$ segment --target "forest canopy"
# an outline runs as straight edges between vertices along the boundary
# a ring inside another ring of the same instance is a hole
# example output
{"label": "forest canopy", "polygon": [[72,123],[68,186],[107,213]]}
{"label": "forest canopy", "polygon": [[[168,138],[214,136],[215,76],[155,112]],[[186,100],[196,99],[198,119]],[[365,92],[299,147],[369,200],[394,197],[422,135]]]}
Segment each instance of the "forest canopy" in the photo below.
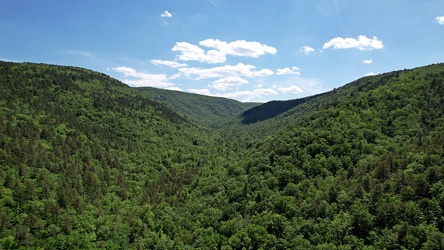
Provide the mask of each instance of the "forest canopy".
{"label": "forest canopy", "polygon": [[[362,78],[319,96],[261,106],[209,97],[172,98],[178,93],[132,88],[103,74],[80,68],[42,64],[0,62],[0,248],[7,249],[309,249],[444,249],[444,63]],[[246,115],[253,120],[245,123]]]}

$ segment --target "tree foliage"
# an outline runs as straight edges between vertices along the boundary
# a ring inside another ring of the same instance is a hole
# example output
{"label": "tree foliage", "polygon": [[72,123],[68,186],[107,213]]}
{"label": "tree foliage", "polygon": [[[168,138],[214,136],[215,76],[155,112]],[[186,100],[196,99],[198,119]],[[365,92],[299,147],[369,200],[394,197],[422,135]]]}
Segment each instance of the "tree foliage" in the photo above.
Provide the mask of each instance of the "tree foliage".
{"label": "tree foliage", "polygon": [[[196,118],[212,110],[212,104],[192,115],[179,108],[162,104],[139,89],[131,88],[103,74],[79,68],[41,64],[0,62],[0,248],[15,249],[263,249],[442,249],[444,245],[444,98],[444,64],[439,64],[363,78],[327,93],[306,100],[279,115],[266,114],[267,119],[249,124],[242,123],[242,116],[222,115],[217,119],[226,122],[224,126],[212,127],[209,122],[196,122]],[[184,95],[180,105],[192,102]],[[220,99],[204,99],[214,104]]]}

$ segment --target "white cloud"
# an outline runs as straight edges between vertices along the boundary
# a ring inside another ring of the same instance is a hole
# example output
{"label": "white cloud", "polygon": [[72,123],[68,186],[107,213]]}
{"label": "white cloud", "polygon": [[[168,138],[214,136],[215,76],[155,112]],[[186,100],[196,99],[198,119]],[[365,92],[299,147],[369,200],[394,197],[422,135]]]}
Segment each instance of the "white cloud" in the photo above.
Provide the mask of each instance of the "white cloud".
{"label": "white cloud", "polygon": [[363,63],[368,64],[370,64],[374,61],[371,59],[367,59],[369,60],[363,60]]}
{"label": "white cloud", "polygon": [[365,76],[374,76],[376,74],[372,72],[369,73],[365,74]]}
{"label": "white cloud", "polygon": [[324,44],[323,49],[326,49],[332,47],[335,49],[342,49],[357,48],[360,50],[365,50],[382,49],[383,47],[382,41],[378,40],[378,38],[374,36],[372,39],[368,38],[365,36],[360,35],[357,39],[353,38],[345,38],[337,37],[332,39],[326,43]]}
{"label": "white cloud", "polygon": [[309,78],[303,78],[303,77],[291,75],[287,77],[282,77],[282,79],[276,79],[272,87],[282,93],[290,93],[297,94],[304,93],[303,96],[310,96],[331,90],[324,87],[322,83],[315,79]]}
{"label": "white cloud", "polygon": [[170,80],[177,79],[183,76],[182,74],[178,73],[175,74],[170,76],[169,77]]}
{"label": "white cloud", "polygon": [[193,93],[210,96],[215,96],[233,99],[240,101],[245,102],[256,100],[264,96],[273,95],[279,94],[274,89],[268,88],[259,88],[249,91],[239,91],[228,93],[211,93],[209,89],[189,89],[186,91]]}
{"label": "white cloud", "polygon": [[270,88],[259,88],[261,89],[257,89],[253,90],[254,93],[258,95],[270,95],[279,94],[276,91]]}
{"label": "white cloud", "polygon": [[288,68],[278,69],[276,70],[276,74],[279,75],[291,74],[296,75],[300,75],[299,69],[300,70],[298,67],[293,66],[291,69],[287,67]]}
{"label": "white cloud", "polygon": [[171,18],[172,16],[172,14],[166,10],[159,16],[166,18],[164,17]]}
{"label": "white cloud", "polygon": [[257,71],[254,72],[254,76],[267,76],[274,75],[274,72],[272,70],[268,69],[261,69],[263,70]]}
{"label": "white cloud", "polygon": [[210,91],[207,89],[189,89],[186,91],[193,93],[204,95],[210,95]]}
{"label": "white cloud", "polygon": [[232,99],[235,99],[244,102],[252,101],[254,99],[261,98],[262,96],[269,95],[274,95],[278,94],[276,91],[270,88],[259,88],[261,89],[257,89],[250,91],[239,91],[231,93],[228,93],[220,95],[220,96]]}
{"label": "white cloud", "polygon": [[215,49],[227,55],[243,56],[256,58],[267,53],[270,54],[274,54],[278,51],[273,47],[265,45],[258,42],[250,42],[243,40],[239,40],[232,42],[228,43],[224,41],[217,40],[211,39],[206,40],[198,42],[202,46]]}
{"label": "white cloud", "polygon": [[228,43],[217,39],[207,39],[199,42],[200,45],[211,49],[206,51],[198,46],[185,42],[177,42],[171,51],[181,52],[177,59],[184,61],[197,61],[209,63],[221,63],[226,61],[226,55],[232,55],[256,58],[267,53],[270,54],[274,54],[278,51],[274,48],[257,42],[249,42],[244,40],[240,40]]}
{"label": "white cloud", "polygon": [[435,21],[436,20],[438,24],[443,25],[444,25],[444,16],[440,16],[436,17]]}
{"label": "white cloud", "polygon": [[131,86],[138,87],[148,86],[157,87],[171,87],[175,85],[169,82],[170,78],[165,74],[150,74],[139,72],[131,68],[127,67],[116,67],[111,69],[119,73],[122,73],[124,77],[131,78],[137,78],[135,79],[127,79],[123,80],[123,82]]}
{"label": "white cloud", "polygon": [[226,90],[231,88],[231,87],[240,85],[244,84],[248,84],[248,81],[242,78],[235,76],[233,77],[227,77],[216,80],[210,86],[218,90]]}
{"label": "white cloud", "polygon": [[188,65],[184,63],[180,63],[173,61],[156,60],[151,60],[151,63],[157,66],[167,66],[172,68],[176,68],[185,67]]}
{"label": "white cloud", "polygon": [[177,51],[181,53],[181,54],[176,58],[183,61],[197,61],[209,63],[220,63],[225,61],[226,59],[225,54],[219,51],[215,50],[211,50],[206,52],[201,48],[195,45],[185,42],[177,42],[175,46],[172,49],[172,51]]}
{"label": "white cloud", "polygon": [[231,76],[236,76],[238,77],[243,76],[247,77],[262,76],[265,74],[269,75],[273,72],[267,69],[258,71],[255,70],[255,66],[241,63],[236,64],[238,65],[227,65],[218,67],[208,68],[194,68],[196,67],[188,68],[178,68],[179,72],[189,77],[196,76],[196,79],[215,78],[223,78]]}
{"label": "white cloud", "polygon": [[281,92],[288,93],[302,93],[303,91],[302,89],[295,85],[291,85],[293,86],[284,87],[280,87],[277,89]]}
{"label": "white cloud", "polygon": [[311,53],[315,51],[315,49],[309,46],[303,46],[300,50],[301,53],[302,51],[305,55],[309,55]]}

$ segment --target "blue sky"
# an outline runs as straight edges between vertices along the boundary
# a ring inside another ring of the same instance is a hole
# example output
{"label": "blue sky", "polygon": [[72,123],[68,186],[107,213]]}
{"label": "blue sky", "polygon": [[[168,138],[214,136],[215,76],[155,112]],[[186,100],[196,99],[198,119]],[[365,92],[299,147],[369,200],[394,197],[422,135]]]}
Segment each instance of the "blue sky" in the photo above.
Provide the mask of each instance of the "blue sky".
{"label": "blue sky", "polygon": [[294,99],[327,91],[344,85],[363,76],[407,68],[411,68],[444,61],[444,0],[300,0],[241,0],[85,0],[67,1],[45,0],[0,0],[0,61],[32,62],[79,66],[104,73],[120,80],[131,86],[150,86],[223,97],[244,101],[259,101]]}

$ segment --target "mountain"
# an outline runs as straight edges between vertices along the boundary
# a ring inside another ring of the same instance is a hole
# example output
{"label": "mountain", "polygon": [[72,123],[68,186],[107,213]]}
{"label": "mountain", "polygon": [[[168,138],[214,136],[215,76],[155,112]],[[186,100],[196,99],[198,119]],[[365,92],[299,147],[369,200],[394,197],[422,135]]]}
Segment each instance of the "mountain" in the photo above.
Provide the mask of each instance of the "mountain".
{"label": "mountain", "polygon": [[[444,63],[362,78],[331,91],[314,97],[266,104],[242,111],[241,103],[238,110],[228,115],[211,114],[226,126],[213,126],[212,121],[197,122],[218,102],[211,98],[202,112],[186,114],[196,108],[190,103],[204,103],[204,97],[191,95],[191,100],[181,100],[177,109],[171,104],[161,103],[141,89],[132,88],[103,74],[79,68],[41,64],[0,62],[0,246],[5,249],[250,249],[443,249],[444,240]],[[182,95],[176,99],[187,99],[181,94],[169,91],[165,96]],[[254,117],[247,123],[245,117]]]}
{"label": "mountain", "polygon": [[166,105],[172,109],[184,115],[201,124],[215,126],[220,125],[236,117],[246,110],[247,110],[260,104],[258,103],[244,103],[225,98],[207,96],[183,92],[160,89],[149,87],[141,87],[136,89],[145,95]]}

